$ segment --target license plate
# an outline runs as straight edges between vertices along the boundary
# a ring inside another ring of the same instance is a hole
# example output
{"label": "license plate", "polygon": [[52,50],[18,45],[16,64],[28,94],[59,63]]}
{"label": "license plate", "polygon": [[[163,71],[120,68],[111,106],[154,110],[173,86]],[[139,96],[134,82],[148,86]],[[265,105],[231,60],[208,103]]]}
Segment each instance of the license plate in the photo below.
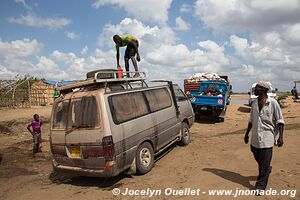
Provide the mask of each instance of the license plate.
{"label": "license plate", "polygon": [[81,151],[79,146],[71,146],[70,151],[70,156],[73,157],[77,158],[81,157]]}

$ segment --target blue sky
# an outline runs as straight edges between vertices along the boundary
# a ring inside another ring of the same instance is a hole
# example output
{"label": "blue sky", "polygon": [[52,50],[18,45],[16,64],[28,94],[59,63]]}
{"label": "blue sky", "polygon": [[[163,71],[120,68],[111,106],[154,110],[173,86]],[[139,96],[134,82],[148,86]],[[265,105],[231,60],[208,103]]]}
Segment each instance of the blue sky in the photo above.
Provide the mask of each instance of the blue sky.
{"label": "blue sky", "polygon": [[[225,1],[219,0],[175,0],[129,0],[125,1],[119,0],[62,1],[56,0],[1,0],[0,7],[0,79],[11,79],[18,75],[29,73],[34,76],[47,79],[64,80],[85,79],[85,73],[91,70],[116,67],[115,50],[111,37],[115,34],[130,33],[136,36],[140,42],[141,61],[139,65],[139,69],[148,73],[150,79],[170,79],[182,85],[183,80],[195,73],[206,72],[212,72],[229,75],[235,91],[247,91],[251,84],[259,80],[269,81],[281,91],[288,91],[292,86],[292,80],[300,80],[300,3],[296,0],[229,0]],[[124,66],[123,56],[124,48],[121,52],[121,65]]]}

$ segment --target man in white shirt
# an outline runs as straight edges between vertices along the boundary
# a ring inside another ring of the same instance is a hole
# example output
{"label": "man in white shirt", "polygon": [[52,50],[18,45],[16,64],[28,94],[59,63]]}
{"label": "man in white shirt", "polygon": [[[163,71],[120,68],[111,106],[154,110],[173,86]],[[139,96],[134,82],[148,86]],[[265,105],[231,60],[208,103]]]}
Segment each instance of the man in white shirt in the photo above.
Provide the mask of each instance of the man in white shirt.
{"label": "man in white shirt", "polygon": [[255,94],[259,97],[252,103],[250,117],[247,130],[245,134],[244,141],[247,144],[249,140],[249,133],[252,128],[251,143],[251,150],[257,163],[258,163],[259,173],[255,187],[258,191],[266,189],[268,183],[268,179],[271,169],[270,165],[272,158],[272,151],[274,144],[279,147],[283,146],[283,136],[284,122],[281,110],[279,105],[276,99],[268,97],[267,93],[269,86],[268,82],[261,81],[256,84],[255,90]]}

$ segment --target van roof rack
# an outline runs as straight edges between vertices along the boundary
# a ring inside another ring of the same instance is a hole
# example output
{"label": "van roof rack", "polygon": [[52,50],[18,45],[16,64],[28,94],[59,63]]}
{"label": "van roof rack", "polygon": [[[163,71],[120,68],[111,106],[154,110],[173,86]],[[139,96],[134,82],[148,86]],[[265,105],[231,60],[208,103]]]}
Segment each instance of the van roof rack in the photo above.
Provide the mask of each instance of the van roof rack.
{"label": "van roof rack", "polygon": [[[144,72],[138,72],[139,74],[138,78],[133,76],[137,73],[136,72],[119,72],[115,70],[106,70],[102,71],[98,71],[92,74],[93,75],[89,77],[85,80],[82,80],[77,82],[73,84],[62,86],[57,88],[57,90],[67,92],[67,93],[73,90],[73,89],[84,88],[92,86],[104,86],[105,88],[109,87],[110,84],[124,84],[126,85],[126,89],[132,89],[132,86],[129,84],[132,82],[139,82],[141,83],[141,87],[148,87],[147,83],[145,82],[146,78],[146,73]],[[129,77],[127,77],[127,73],[129,74]]]}

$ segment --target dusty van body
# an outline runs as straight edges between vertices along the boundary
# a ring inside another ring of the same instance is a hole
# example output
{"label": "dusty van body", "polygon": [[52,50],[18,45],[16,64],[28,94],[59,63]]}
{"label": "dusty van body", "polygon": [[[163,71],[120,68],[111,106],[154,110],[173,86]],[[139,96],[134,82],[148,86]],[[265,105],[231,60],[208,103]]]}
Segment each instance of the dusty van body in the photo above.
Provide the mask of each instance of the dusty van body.
{"label": "dusty van body", "polygon": [[[140,174],[144,174],[148,172],[152,169],[154,161],[154,156],[177,141],[183,145],[188,145],[190,141],[189,127],[194,123],[194,114],[189,101],[182,92],[183,97],[176,97],[172,83],[168,82],[156,83],[152,85],[134,84],[135,78],[127,79],[125,85],[123,79],[111,82],[111,80],[102,81],[96,77],[93,81],[84,83],[77,84],[60,88],[61,92],[66,94],[54,103],[51,120],[50,141],[53,158],[53,166],[55,170],[70,172],[87,176],[110,177],[115,176],[128,169],[135,171]],[[131,82],[130,87],[127,85]]]}

